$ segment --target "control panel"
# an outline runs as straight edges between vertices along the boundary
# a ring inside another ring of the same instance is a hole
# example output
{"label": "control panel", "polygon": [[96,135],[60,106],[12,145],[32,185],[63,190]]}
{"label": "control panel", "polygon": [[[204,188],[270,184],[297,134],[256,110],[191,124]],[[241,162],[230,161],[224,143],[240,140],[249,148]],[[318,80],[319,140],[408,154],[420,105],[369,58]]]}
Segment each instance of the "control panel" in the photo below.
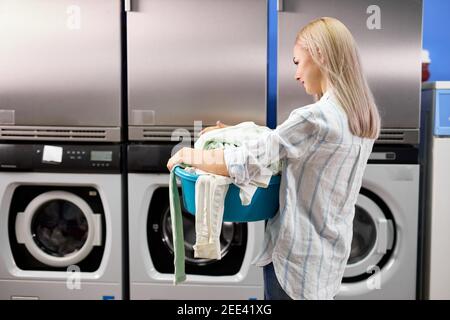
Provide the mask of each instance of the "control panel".
{"label": "control panel", "polygon": [[121,161],[120,152],[120,145],[85,145],[63,144],[0,144],[0,170],[5,171],[31,171],[54,172],[85,173],[103,173],[120,172],[120,165]]}

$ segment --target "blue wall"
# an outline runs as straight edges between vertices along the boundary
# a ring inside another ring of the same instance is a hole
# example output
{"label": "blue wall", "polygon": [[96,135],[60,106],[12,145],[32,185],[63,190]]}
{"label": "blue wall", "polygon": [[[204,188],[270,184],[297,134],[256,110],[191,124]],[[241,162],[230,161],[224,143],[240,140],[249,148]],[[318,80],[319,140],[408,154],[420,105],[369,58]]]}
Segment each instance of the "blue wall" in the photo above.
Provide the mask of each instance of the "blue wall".
{"label": "blue wall", "polygon": [[267,126],[270,128],[276,128],[277,120],[277,114],[276,110],[277,106],[277,41],[277,26],[278,22],[277,13],[277,0],[269,0],[268,3],[268,66],[267,83],[268,87],[267,94]]}
{"label": "blue wall", "polygon": [[424,0],[423,41],[423,48],[429,50],[432,62],[430,66],[431,76],[430,81],[450,81],[450,0]]}

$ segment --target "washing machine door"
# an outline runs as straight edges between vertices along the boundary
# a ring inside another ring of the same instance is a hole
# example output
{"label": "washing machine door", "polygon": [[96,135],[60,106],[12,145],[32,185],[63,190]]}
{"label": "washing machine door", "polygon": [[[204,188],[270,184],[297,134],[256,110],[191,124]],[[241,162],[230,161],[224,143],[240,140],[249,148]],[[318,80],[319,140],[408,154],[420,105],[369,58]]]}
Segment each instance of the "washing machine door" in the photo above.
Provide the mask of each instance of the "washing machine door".
{"label": "washing machine door", "polygon": [[394,245],[395,233],[395,225],[393,220],[387,207],[381,203],[377,197],[369,192],[361,192],[358,197],[353,224],[353,236],[350,254],[345,271],[343,282],[350,282],[359,281],[369,278],[377,268],[381,269],[386,262]]}
{"label": "washing machine door", "polygon": [[31,255],[41,263],[54,267],[65,267],[79,263],[90,253],[94,246],[100,246],[102,241],[101,214],[94,214],[88,203],[77,195],[64,191],[50,191],[41,194],[33,199],[27,206],[24,212],[19,212],[16,219],[15,230],[18,243],[24,244]]}
{"label": "washing machine door", "polygon": [[[195,216],[186,211],[181,201],[185,256],[185,268],[186,274],[210,276],[229,276],[237,274],[242,267],[247,248],[247,224],[243,223],[235,223],[225,222],[222,224],[220,237],[221,257],[219,260],[213,259],[195,258],[193,247],[196,241],[195,224]],[[153,193],[148,212],[147,228],[148,246],[151,260],[156,270],[161,273],[170,274],[174,272],[174,258],[173,239],[168,188],[163,187],[158,189]]]}
{"label": "washing machine door", "polygon": [[[183,218],[184,247],[185,249],[185,261],[188,263],[201,266],[214,262],[216,259],[198,258],[194,258],[194,246],[196,241],[195,224],[195,217],[184,211],[182,214]],[[237,224],[230,222],[223,222],[219,238],[221,250],[221,257],[225,257],[231,248],[234,240]],[[173,244],[172,223],[171,225],[170,209],[169,208],[163,213],[162,224],[162,236],[166,245],[172,254],[174,251]]]}

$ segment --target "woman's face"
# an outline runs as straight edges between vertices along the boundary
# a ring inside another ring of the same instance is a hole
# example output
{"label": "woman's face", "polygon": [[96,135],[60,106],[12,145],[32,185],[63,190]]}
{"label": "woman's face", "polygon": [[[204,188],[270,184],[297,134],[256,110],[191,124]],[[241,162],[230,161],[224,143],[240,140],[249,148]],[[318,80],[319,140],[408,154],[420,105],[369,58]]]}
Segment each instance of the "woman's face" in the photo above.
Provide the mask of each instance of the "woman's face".
{"label": "woman's face", "polygon": [[295,75],[295,79],[302,85],[303,85],[308,95],[323,94],[323,85],[324,79],[319,67],[313,60],[311,56],[307,50],[297,44],[294,48],[294,55],[293,62],[297,65],[297,69]]}

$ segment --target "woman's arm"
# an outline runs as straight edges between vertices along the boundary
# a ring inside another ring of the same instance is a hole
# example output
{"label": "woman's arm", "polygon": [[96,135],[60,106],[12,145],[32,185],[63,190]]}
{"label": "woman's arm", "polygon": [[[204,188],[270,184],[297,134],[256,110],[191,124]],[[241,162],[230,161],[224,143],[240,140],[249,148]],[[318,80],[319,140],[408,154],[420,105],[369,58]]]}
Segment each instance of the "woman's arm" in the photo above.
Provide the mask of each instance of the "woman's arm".
{"label": "woman's arm", "polygon": [[206,150],[202,150],[189,148],[183,148],[168,160],[167,167],[170,172],[174,166],[178,164],[185,164],[189,166],[195,167],[203,171],[219,175],[225,176],[229,176],[229,174],[225,163],[223,149]]}

